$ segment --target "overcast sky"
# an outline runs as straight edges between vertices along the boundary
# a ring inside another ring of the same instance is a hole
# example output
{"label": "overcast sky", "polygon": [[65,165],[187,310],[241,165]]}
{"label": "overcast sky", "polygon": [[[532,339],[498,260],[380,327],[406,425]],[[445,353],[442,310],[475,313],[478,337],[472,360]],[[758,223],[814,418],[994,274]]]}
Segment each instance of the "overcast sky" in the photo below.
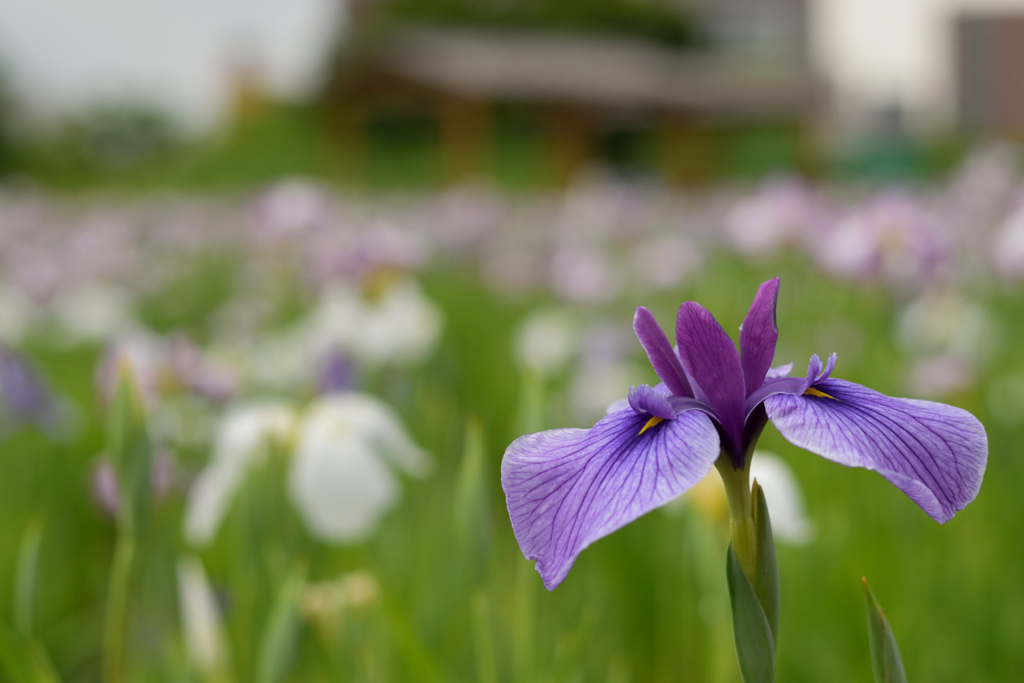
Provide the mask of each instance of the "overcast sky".
{"label": "overcast sky", "polygon": [[[273,91],[285,95],[303,92],[313,81],[341,22],[345,0],[0,0],[0,63],[4,64],[18,93],[43,111],[69,111],[105,101],[134,99],[156,102],[199,128],[215,123],[223,110],[229,65],[243,55],[258,60]],[[840,110],[858,110],[898,102],[921,120],[949,121],[954,114],[954,55],[950,19],[963,10],[1024,9],[1024,0],[810,0],[814,57],[840,99]]]}
{"label": "overcast sky", "polygon": [[341,0],[0,0],[0,61],[16,93],[44,112],[76,110],[102,102],[131,100],[157,102],[197,128],[210,125],[222,114],[230,65],[242,59],[257,60],[273,92],[286,95],[298,93],[310,86],[338,28]]}

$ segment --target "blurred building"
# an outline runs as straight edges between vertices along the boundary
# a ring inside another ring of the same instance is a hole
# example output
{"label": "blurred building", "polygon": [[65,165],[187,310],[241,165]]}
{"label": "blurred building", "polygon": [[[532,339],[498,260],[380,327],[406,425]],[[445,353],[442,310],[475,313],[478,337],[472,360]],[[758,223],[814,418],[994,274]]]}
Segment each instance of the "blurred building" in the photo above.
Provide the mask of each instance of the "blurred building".
{"label": "blurred building", "polygon": [[987,15],[963,15],[956,20],[957,60],[957,93],[959,116],[962,128],[969,132],[1019,136],[1024,135],[1024,12]]}
{"label": "blurred building", "polygon": [[369,31],[357,12],[348,51],[343,51],[326,96],[329,115],[350,155],[367,160],[375,144],[387,145],[412,136],[435,137],[444,176],[451,181],[489,173],[497,156],[523,157],[525,145],[534,148],[535,163],[546,181],[561,185],[588,163],[602,162],[623,171],[655,173],[677,181],[701,181],[746,168],[754,174],[782,166],[795,166],[806,162],[806,129],[815,110],[817,91],[806,56],[803,0],[693,0],[678,2],[671,7],[694,26],[681,45],[641,32],[519,25],[457,21],[393,21]]}

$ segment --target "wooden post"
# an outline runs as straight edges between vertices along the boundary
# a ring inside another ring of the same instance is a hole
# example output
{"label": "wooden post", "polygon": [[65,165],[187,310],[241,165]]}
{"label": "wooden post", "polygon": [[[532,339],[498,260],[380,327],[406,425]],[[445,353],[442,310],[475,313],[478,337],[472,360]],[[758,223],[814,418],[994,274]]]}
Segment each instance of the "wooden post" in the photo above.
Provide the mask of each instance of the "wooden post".
{"label": "wooden post", "polygon": [[661,137],[660,152],[662,172],[667,180],[678,183],[706,183],[714,178],[716,170],[716,148],[715,131],[709,123],[695,118],[676,115],[664,118],[661,128]]}
{"label": "wooden post", "polygon": [[334,109],[333,115],[332,128],[345,180],[355,184],[366,184],[368,177],[369,134],[366,103],[361,99],[352,98],[342,103]]}
{"label": "wooden post", "polygon": [[485,174],[491,163],[493,141],[492,108],[486,101],[466,98],[445,93],[438,97],[438,112],[441,142],[442,167],[445,181],[452,184],[474,179]]}
{"label": "wooden post", "polygon": [[544,112],[545,145],[548,159],[548,176],[555,186],[565,187],[592,156],[592,122],[586,111],[581,108],[568,105],[558,105],[550,108]]}

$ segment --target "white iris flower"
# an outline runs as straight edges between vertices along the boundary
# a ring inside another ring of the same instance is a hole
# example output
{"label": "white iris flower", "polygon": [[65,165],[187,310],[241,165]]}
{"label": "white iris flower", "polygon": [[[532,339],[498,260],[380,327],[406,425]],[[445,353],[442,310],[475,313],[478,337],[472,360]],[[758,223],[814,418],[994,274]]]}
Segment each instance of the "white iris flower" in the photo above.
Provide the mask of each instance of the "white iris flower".
{"label": "white iris flower", "polygon": [[347,543],[364,539],[373,532],[381,518],[400,501],[401,489],[394,467],[414,476],[425,476],[431,468],[430,456],[412,441],[396,413],[385,402],[366,394],[351,392],[320,397],[302,413],[285,404],[244,405],[229,412],[222,420],[212,460],[193,486],[185,519],[185,535],[191,543],[202,546],[211,543],[237,489],[243,481],[248,467],[266,456],[268,443],[293,444],[287,485],[289,497],[310,533],[322,542]]}

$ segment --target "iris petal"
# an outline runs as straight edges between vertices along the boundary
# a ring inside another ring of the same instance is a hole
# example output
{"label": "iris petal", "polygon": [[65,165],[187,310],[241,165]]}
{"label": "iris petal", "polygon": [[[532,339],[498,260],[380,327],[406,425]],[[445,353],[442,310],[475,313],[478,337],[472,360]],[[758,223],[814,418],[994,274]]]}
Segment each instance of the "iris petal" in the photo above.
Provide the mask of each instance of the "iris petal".
{"label": "iris petal", "polygon": [[814,384],[814,388],[832,398],[782,394],[771,396],[764,401],[768,416],[785,438],[792,443],[840,464],[877,471],[905,493],[936,521],[944,524],[976,497],[979,490],[987,461],[988,443],[984,428],[976,418],[962,409],[934,402],[889,397],[857,384],[837,379],[828,379]]}
{"label": "iris petal", "polygon": [[642,306],[637,308],[634,318],[634,330],[659,378],[664,382],[673,395],[679,396],[690,397],[694,395],[688,382],[679,358],[652,314],[649,310]]}
{"label": "iris petal", "polygon": [[712,407],[725,433],[730,441],[729,448],[734,457],[742,458],[741,448],[745,414],[744,405],[746,394],[742,367],[734,344],[710,312],[695,302],[686,302],[679,308],[676,332],[680,359],[687,373],[701,389],[708,404]]}
{"label": "iris petal", "polygon": [[501,479],[514,532],[525,557],[536,560],[536,567],[549,591],[557,586],[566,576],[580,552],[587,546],[683,493],[706,475],[719,454],[719,438],[709,418],[699,411],[687,411],[673,420],[666,420],[639,434],[650,416],[622,410],[606,416],[590,429],[559,429],[521,436],[506,449],[501,468]]}
{"label": "iris petal", "polygon": [[651,415],[664,419],[675,419],[675,412],[672,405],[667,398],[648,385],[640,385],[631,388],[628,397],[628,403],[635,412]]}
{"label": "iris petal", "polygon": [[745,383],[745,396],[749,396],[763,384],[773,359],[778,336],[778,329],[776,321],[776,306],[779,290],[779,278],[775,278],[762,284],[758,290],[740,330],[740,357]]}

